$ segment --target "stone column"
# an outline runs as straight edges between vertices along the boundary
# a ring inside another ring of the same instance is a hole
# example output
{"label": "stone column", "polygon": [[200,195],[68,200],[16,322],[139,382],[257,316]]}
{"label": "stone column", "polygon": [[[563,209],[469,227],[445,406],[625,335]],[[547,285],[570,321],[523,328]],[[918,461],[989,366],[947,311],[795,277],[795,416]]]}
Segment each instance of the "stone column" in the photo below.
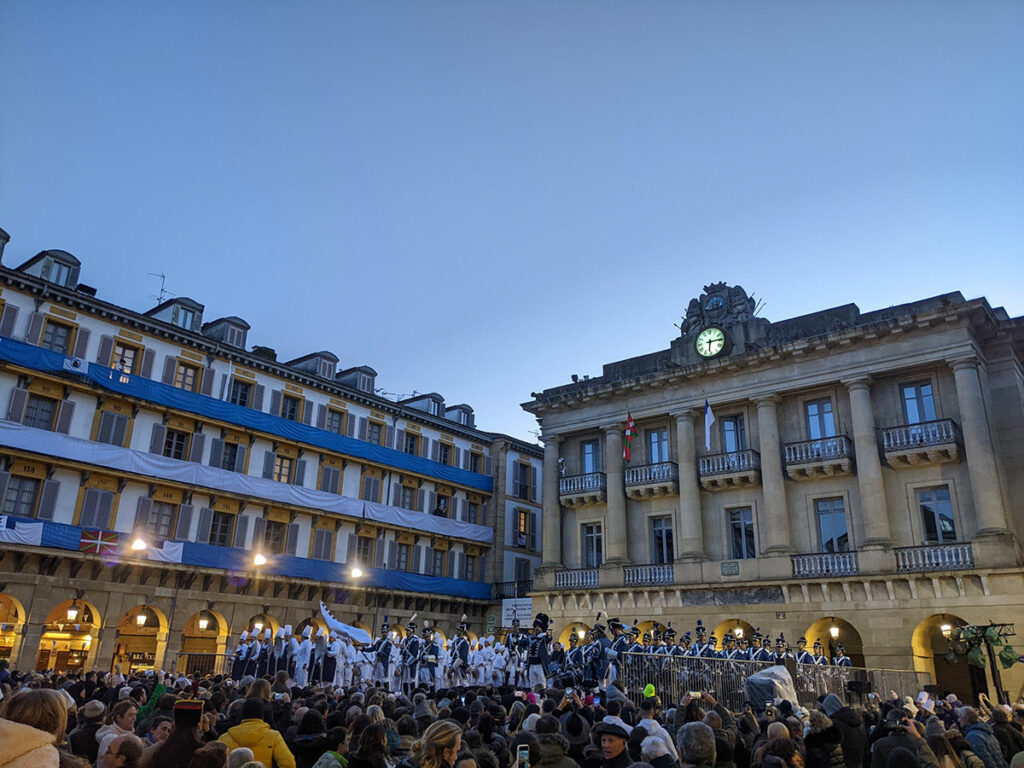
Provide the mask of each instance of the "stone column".
{"label": "stone column", "polygon": [[624,483],[624,463],[622,441],[623,424],[605,425],[605,460],[607,491],[607,529],[604,536],[606,557],[606,562],[610,564],[620,564],[629,562],[627,543],[626,515]]}
{"label": "stone column", "polygon": [[776,395],[755,400],[758,418],[762,484],[763,508],[759,517],[761,539],[764,543],[763,554],[786,554],[792,551],[790,540],[789,524],[776,409],[779,399]]}
{"label": "stone column", "polygon": [[34,671],[36,664],[41,642],[45,627],[43,623],[30,622],[21,625],[19,633],[15,636],[14,645],[12,649],[11,664],[12,668],[23,672]]}
{"label": "stone column", "polygon": [[954,373],[961,419],[961,428],[971,484],[974,512],[978,522],[977,536],[1004,535],[1008,533],[1000,481],[978,373],[978,360],[972,357],[950,361]]}
{"label": "stone column", "polygon": [[563,568],[562,553],[561,507],[559,489],[559,446],[562,438],[555,436],[544,436],[544,451],[542,485],[542,568]]}
{"label": "stone column", "polygon": [[[119,638],[118,626],[103,626],[99,631],[97,639],[90,644],[90,650],[86,662],[90,669],[95,669],[102,674],[109,672],[113,669],[114,659]],[[118,616],[115,621],[119,620]]]}
{"label": "stone column", "polygon": [[675,415],[677,430],[677,451],[679,482],[679,506],[676,530],[676,549],[679,560],[703,560],[707,558],[704,541],[702,513],[695,444],[695,415],[691,409]]}
{"label": "stone column", "polygon": [[891,547],[891,533],[881,463],[879,455],[870,389],[870,379],[866,376],[844,382],[850,397],[853,437],[856,455],[857,473],[862,518],[864,522],[865,541],[861,544],[865,547]]}

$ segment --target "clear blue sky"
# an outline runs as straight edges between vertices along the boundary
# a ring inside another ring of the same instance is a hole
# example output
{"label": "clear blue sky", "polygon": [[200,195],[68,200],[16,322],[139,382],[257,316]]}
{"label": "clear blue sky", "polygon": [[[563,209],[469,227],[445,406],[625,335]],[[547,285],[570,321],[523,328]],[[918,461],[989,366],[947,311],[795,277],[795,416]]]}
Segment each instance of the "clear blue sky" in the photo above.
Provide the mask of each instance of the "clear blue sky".
{"label": "clear blue sky", "polygon": [[251,342],[276,348],[282,361],[326,347],[346,365],[371,364],[388,393],[435,392],[475,406],[481,427],[525,437],[535,424],[518,406],[534,391],[568,381],[570,373],[599,374],[602,363],[667,347],[689,299],[714,280],[740,283],[765,301],[764,316],[776,320],[852,301],[864,311],[957,289],[1024,315],[1024,3],[945,0],[862,2],[527,1],[95,2],[7,0],[0,5],[0,223],[13,236],[4,263],[15,264],[45,248],[65,248],[84,261],[82,278],[112,302],[145,311],[159,285],[149,272],[166,272],[168,289],[204,302],[207,318],[236,313],[252,323]]}

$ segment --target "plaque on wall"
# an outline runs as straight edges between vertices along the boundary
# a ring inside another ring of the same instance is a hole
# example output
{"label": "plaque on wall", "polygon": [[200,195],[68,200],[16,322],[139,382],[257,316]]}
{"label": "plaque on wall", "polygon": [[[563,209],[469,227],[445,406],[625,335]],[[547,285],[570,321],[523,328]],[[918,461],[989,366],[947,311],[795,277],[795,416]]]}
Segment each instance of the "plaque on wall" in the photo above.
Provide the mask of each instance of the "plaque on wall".
{"label": "plaque on wall", "polygon": [[739,561],[723,561],[721,564],[721,575],[726,576],[738,576],[740,572]]}

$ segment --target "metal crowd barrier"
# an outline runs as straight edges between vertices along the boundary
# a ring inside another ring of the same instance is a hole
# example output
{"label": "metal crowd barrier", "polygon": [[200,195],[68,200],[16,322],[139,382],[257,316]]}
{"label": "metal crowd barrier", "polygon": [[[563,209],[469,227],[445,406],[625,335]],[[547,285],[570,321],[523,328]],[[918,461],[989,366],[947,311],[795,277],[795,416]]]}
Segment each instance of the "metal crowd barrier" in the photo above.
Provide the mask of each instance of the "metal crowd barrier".
{"label": "metal crowd barrier", "polygon": [[[688,691],[707,691],[730,710],[737,711],[743,708],[747,699],[745,685],[747,677],[773,665],[769,662],[702,658],[643,653],[625,653],[620,656],[622,663],[621,677],[628,696],[639,702],[645,685],[653,684],[665,708],[679,705]],[[893,689],[901,695],[915,695],[932,681],[928,674],[914,671],[792,664],[788,665],[792,673],[799,706],[817,707],[818,698],[835,693],[846,705],[864,704],[868,692],[873,692],[882,699]]]}
{"label": "metal crowd barrier", "polygon": [[173,670],[188,675],[194,674],[202,676],[230,673],[230,655],[213,653],[182,653],[178,656]]}

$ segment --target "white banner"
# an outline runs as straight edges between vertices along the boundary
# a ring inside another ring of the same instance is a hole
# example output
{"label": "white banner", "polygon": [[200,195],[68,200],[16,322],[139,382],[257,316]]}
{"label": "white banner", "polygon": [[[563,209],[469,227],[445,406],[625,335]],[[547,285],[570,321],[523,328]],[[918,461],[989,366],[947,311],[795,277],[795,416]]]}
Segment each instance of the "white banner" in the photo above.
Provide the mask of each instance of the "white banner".
{"label": "white banner", "polygon": [[501,623],[502,627],[507,628],[512,626],[513,619],[518,619],[520,626],[525,629],[532,627],[533,619],[533,607],[532,598],[507,598],[502,600],[502,619]]}

